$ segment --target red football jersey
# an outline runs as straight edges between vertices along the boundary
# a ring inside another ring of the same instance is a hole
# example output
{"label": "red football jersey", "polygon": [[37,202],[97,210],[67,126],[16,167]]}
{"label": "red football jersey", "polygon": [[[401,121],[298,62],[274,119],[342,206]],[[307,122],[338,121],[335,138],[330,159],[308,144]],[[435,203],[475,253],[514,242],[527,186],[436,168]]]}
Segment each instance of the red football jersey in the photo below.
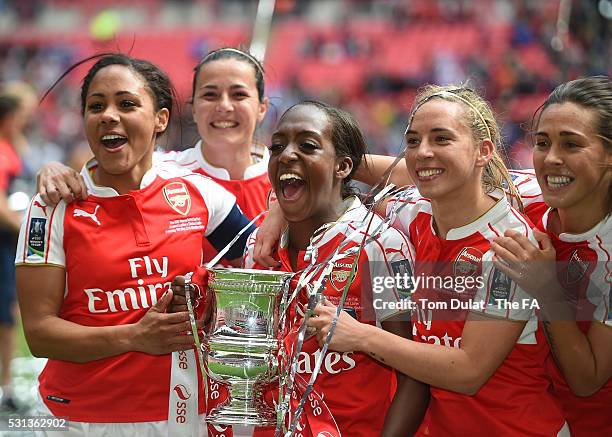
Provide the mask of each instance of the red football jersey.
{"label": "red football jersey", "polygon": [[[519,172],[512,173],[530,218],[538,228],[549,235],[557,254],[559,282],[567,291],[576,310],[579,328],[586,334],[593,320],[612,326],[612,306],[610,289],[612,282],[612,220],[609,216],[592,229],[582,234],[572,234],[564,233],[557,235],[548,229],[549,216],[555,212],[544,203],[538,183],[533,172]],[[612,420],[608,413],[612,404],[612,380],[608,381],[597,393],[587,397],[580,397],[573,394],[551,355],[547,360],[547,369],[553,381],[553,391],[561,403],[565,417],[569,424],[572,436],[584,437],[596,435],[612,435]]]}
{"label": "red football jersey", "polygon": [[[263,211],[267,210],[267,200],[271,185],[267,174],[268,156],[267,148],[262,146],[254,145],[251,154],[256,162],[245,170],[244,179],[232,181],[226,169],[215,167],[206,161],[201,150],[201,140],[194,147],[181,152],[172,152],[154,155],[156,160],[174,163],[195,173],[202,174],[210,178],[222,186],[236,197],[236,202],[246,217],[252,219]],[[205,240],[204,262],[212,260],[219,252]],[[263,221],[264,215],[255,222],[257,226]]]}
{"label": "red football jersey", "polygon": [[413,313],[413,337],[415,341],[451,347],[460,347],[465,320],[470,311],[503,319],[527,321],[524,329],[512,350],[488,381],[472,397],[432,386],[429,408],[419,434],[432,436],[455,435],[485,436],[500,435],[556,435],[565,423],[557,403],[548,392],[549,384],[543,365],[548,353],[547,345],[536,338],[537,320],[532,299],[492,265],[491,240],[508,229],[514,229],[533,239],[530,222],[512,208],[504,197],[482,216],[472,223],[449,231],[445,239],[440,238],[434,230],[431,202],[421,197],[416,188],[410,186],[391,199],[387,212],[397,227],[408,235],[416,250],[415,281],[416,292],[411,296],[417,310]]}
{"label": "red football jersey", "polygon": [[[155,166],[144,175],[139,189],[120,196],[113,188],[94,185],[89,169],[97,164],[92,160],[82,172],[90,194],[86,200],[78,200],[69,204],[61,202],[55,207],[46,206],[38,195],[28,209],[19,237],[16,264],[35,265],[58,265],[66,270],[66,291],[58,317],[85,326],[107,326],[137,323],[170,286],[173,278],[190,270],[201,263],[203,237],[211,233],[227,216],[235,203],[233,196],[213,182],[200,175],[190,174],[174,166]],[[131,352],[85,363],[78,363],[49,359],[39,378],[41,398],[54,415],[80,422],[138,422],[167,420],[171,355],[153,355],[137,352]],[[204,412],[201,397],[199,411]]]}
{"label": "red football jersey", "polygon": [[[380,435],[388,407],[393,397],[395,388],[392,370],[363,353],[328,351],[326,355],[314,388],[324,399],[344,436],[368,437]],[[348,291],[344,307],[360,321],[372,324],[382,321],[399,311],[383,303],[398,303],[404,290],[383,287],[382,279],[406,272],[412,273],[413,253],[406,237],[399,232],[383,225],[384,230],[377,239],[366,244],[360,256],[357,274]],[[298,254],[297,269],[301,270],[312,263],[313,259],[320,263],[333,253],[340,244],[348,243],[345,249],[359,245],[367,230],[368,220],[363,221],[368,210],[355,198],[350,198],[346,204],[348,208],[344,215],[321,235],[317,235],[311,239],[311,246]],[[327,299],[337,305],[346,285],[355,255],[350,255],[335,262],[324,292]],[[314,335],[305,341],[298,358],[297,371],[307,380],[311,377],[320,350]],[[282,238],[277,251],[284,271],[292,271],[287,246],[287,234]],[[256,237],[252,234],[245,255],[245,268],[262,268],[253,262],[253,248]],[[255,435],[259,437],[273,435],[273,430],[258,429]],[[370,227],[370,232],[380,224],[380,218],[376,215]]]}

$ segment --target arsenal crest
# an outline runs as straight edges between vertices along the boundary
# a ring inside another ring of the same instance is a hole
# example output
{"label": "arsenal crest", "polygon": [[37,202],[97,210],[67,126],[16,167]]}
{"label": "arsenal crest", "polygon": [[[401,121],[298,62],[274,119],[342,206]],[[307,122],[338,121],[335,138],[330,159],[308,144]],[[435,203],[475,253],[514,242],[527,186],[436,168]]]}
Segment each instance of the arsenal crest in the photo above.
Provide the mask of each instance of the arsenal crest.
{"label": "arsenal crest", "polygon": [[190,194],[183,182],[172,182],[163,187],[163,192],[165,199],[172,209],[184,216],[188,214],[190,210],[191,202]]}
{"label": "arsenal crest", "polygon": [[334,267],[331,273],[330,277],[330,281],[332,285],[337,291],[342,292],[351,274],[352,267],[352,263],[347,261],[334,263]]}
{"label": "arsenal crest", "polygon": [[455,260],[453,266],[453,276],[475,276],[479,274],[483,255],[482,252],[475,248],[471,247],[464,247]]}

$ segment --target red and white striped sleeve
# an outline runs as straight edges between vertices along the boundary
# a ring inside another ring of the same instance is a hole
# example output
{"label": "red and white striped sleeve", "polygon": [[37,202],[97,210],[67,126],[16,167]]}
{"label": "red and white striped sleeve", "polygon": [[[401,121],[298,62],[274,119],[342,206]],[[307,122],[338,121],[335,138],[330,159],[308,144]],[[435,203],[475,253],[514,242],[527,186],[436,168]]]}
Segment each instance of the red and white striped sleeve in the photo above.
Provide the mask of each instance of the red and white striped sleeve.
{"label": "red and white striped sleeve", "polygon": [[509,172],[514,184],[518,191],[525,209],[528,210],[533,207],[544,202],[541,189],[537,180],[536,175],[534,170],[510,170]]}
{"label": "red and white striped sleeve", "polygon": [[424,200],[415,186],[406,186],[393,193],[387,202],[386,215],[389,225],[399,230],[405,234],[409,235],[408,227],[422,206],[419,201]]}

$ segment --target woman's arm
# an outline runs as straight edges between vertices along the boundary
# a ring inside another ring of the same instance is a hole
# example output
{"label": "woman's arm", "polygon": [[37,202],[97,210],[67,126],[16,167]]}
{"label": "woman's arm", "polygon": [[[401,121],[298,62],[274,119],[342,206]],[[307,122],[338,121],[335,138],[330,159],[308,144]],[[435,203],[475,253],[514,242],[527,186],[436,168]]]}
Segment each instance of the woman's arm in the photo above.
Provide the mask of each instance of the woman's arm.
{"label": "woman's arm", "polygon": [[566,300],[563,290],[556,277],[556,253],[549,238],[545,233],[534,231],[535,236],[542,248],[537,247],[519,233],[507,231],[504,237],[498,238],[492,246],[498,257],[503,259],[505,263],[496,262],[497,267],[538,300],[540,304],[544,327],[554,356],[571,390],[578,396],[588,396],[594,393],[607,383],[612,373],[612,328],[599,321],[593,321],[586,335],[578,328],[574,315]]}
{"label": "woman's arm", "polygon": [[190,329],[187,312],[165,314],[166,310],[172,300],[172,293],[168,292],[149,310],[141,320],[133,324],[97,327],[85,326],[68,321],[59,316],[64,297],[65,279],[65,269],[58,266],[35,266],[17,265],[16,273],[18,297],[26,338],[31,351],[34,356],[82,363],[113,356],[130,351],[137,351],[152,354],[165,354],[174,351],[190,349],[193,345],[192,337],[182,334]]}
{"label": "woman's arm", "polygon": [[[386,437],[405,437],[413,435],[417,430],[421,423],[429,402],[429,386],[410,377],[396,370],[397,384],[396,392],[392,402],[387,412],[381,436]],[[390,321],[381,322],[382,329],[404,338],[411,338],[411,323],[408,321]]]}
{"label": "woman's arm", "polygon": [[[369,185],[374,185],[378,183],[395,160],[397,158],[390,156],[367,154],[366,158],[358,168],[354,176],[354,179]],[[401,160],[393,169],[390,177],[389,182],[397,186],[401,186],[414,184],[407,170],[405,163]]]}
{"label": "woman's arm", "polygon": [[277,242],[279,241],[283,231],[287,225],[278,201],[274,201],[269,206],[269,211],[265,218],[258,229],[254,248],[253,259],[255,263],[265,267],[280,267],[280,262],[273,257]]}
{"label": "woman's arm", "polygon": [[[524,327],[525,322],[493,319],[471,313],[465,323],[460,348],[421,343],[403,338],[370,325],[360,323],[341,311],[330,345],[331,349],[339,351],[361,351],[413,378],[433,386],[469,395],[474,395],[502,363],[513,347]],[[318,340],[321,344],[329,330],[336,307],[328,302],[316,306],[315,317],[308,319],[308,325],[316,327]],[[495,338],[496,342],[491,342],[489,338]]]}
{"label": "woman's arm", "polygon": [[67,204],[77,198],[85,199],[88,194],[85,183],[81,175],[76,171],[58,162],[51,162],[44,165],[37,173],[37,187],[42,199],[46,205],[53,206],[63,199]]}
{"label": "woman's arm", "polygon": [[[554,357],[573,393],[579,396],[589,396],[593,394],[606,384],[612,375],[612,327],[597,321],[592,322],[586,336],[574,321],[566,321],[552,320],[543,322],[545,329]],[[547,311],[545,306],[542,311]]]}

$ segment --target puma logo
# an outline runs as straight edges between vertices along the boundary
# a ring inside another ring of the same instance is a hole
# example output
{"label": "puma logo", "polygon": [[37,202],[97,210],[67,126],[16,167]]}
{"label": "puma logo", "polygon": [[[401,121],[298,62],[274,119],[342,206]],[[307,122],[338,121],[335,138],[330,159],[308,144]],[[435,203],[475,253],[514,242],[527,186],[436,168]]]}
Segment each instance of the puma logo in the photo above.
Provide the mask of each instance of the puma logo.
{"label": "puma logo", "polygon": [[45,215],[46,216],[47,216],[46,205],[42,205],[41,203],[36,200],[33,203],[33,205],[38,207],[42,210]]}
{"label": "puma logo", "polygon": [[74,217],[87,217],[94,221],[98,226],[102,226],[96,215],[100,205],[96,205],[96,207],[93,213],[90,213],[81,209],[74,209],[73,216]]}

